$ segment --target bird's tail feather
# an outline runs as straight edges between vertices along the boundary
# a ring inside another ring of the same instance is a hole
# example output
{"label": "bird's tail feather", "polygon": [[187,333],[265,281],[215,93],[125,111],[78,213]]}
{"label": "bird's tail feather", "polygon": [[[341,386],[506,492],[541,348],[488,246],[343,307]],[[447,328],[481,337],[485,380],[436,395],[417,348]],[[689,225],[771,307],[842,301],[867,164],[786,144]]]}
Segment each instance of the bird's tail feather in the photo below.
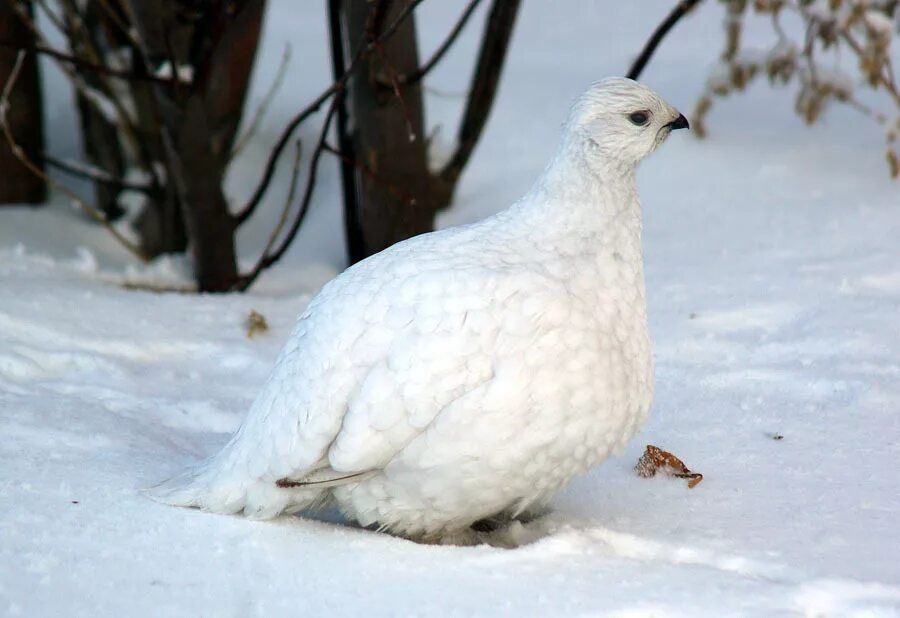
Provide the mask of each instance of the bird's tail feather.
{"label": "bird's tail feather", "polygon": [[235,514],[241,512],[251,519],[269,519],[285,512],[296,512],[322,500],[323,489],[280,488],[275,483],[262,479],[252,479],[235,475],[231,466],[223,466],[221,455],[208,459],[157,485],[144,490],[148,497],[158,502],[175,506],[198,508],[205,511],[226,514]]}

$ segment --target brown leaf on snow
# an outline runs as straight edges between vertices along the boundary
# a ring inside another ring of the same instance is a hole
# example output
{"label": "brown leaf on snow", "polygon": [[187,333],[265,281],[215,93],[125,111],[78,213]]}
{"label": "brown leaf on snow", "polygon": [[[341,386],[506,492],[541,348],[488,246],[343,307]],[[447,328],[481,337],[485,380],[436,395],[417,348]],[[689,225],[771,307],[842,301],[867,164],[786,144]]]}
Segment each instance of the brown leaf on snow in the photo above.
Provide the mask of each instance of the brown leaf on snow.
{"label": "brown leaf on snow", "polygon": [[254,310],[251,310],[245,322],[246,334],[248,338],[252,338],[257,335],[268,331],[269,327],[267,322],[264,316]]}
{"label": "brown leaf on snow", "polygon": [[660,471],[670,476],[687,479],[688,488],[694,488],[702,481],[703,475],[692,471],[677,457],[671,453],[652,445],[647,445],[646,450],[635,466],[635,470],[638,475],[645,478],[653,477]]}

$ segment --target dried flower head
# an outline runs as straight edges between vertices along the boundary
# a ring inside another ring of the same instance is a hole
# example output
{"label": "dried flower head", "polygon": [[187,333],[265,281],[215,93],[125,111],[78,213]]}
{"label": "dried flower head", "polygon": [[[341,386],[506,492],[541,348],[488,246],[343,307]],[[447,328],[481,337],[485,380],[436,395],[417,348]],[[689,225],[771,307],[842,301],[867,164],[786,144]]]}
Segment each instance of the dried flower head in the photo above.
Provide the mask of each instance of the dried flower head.
{"label": "dried flower head", "polygon": [[[795,110],[808,125],[820,119],[830,103],[836,102],[850,105],[884,126],[888,147],[886,153],[890,175],[895,178],[899,176],[897,151],[893,145],[900,130],[900,90],[895,80],[892,58],[896,53],[895,39],[900,30],[900,0],[754,0],[751,4],[744,0],[721,0],[726,9],[724,46],[720,63],[709,77],[706,88],[694,110],[693,124],[700,138],[708,132],[705,120],[715,98],[742,91],[760,75],[765,75],[772,85],[796,84]],[[742,35],[745,21],[750,14],[768,17],[777,33],[777,43],[766,51],[747,50],[742,47]],[[857,98],[855,90],[860,85],[885,94],[892,112],[888,113],[869,107]],[[792,39],[781,25],[781,16],[785,11],[800,18],[804,26],[802,40]],[[855,56],[858,77],[839,69],[840,56]]]}

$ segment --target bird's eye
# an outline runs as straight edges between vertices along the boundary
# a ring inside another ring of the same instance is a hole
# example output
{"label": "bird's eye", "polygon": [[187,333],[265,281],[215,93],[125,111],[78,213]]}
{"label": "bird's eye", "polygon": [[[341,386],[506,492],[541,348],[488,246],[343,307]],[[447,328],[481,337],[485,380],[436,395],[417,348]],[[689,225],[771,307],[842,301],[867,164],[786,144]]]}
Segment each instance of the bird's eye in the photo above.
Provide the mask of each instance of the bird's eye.
{"label": "bird's eye", "polygon": [[645,111],[639,111],[633,113],[629,115],[629,119],[631,123],[638,126],[642,126],[646,125],[649,120],[649,113]]}

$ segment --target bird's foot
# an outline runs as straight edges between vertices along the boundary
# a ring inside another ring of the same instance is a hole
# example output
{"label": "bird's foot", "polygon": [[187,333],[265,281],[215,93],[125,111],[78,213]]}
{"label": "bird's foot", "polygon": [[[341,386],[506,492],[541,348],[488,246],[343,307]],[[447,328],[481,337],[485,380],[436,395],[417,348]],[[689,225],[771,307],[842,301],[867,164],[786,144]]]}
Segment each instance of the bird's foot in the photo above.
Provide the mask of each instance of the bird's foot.
{"label": "bird's foot", "polygon": [[551,511],[543,506],[527,510],[514,516],[512,511],[505,511],[492,516],[478,520],[467,528],[428,534],[411,538],[415,542],[426,544],[464,546],[488,545],[494,547],[512,549],[535,541],[544,536],[548,530],[544,518]]}

